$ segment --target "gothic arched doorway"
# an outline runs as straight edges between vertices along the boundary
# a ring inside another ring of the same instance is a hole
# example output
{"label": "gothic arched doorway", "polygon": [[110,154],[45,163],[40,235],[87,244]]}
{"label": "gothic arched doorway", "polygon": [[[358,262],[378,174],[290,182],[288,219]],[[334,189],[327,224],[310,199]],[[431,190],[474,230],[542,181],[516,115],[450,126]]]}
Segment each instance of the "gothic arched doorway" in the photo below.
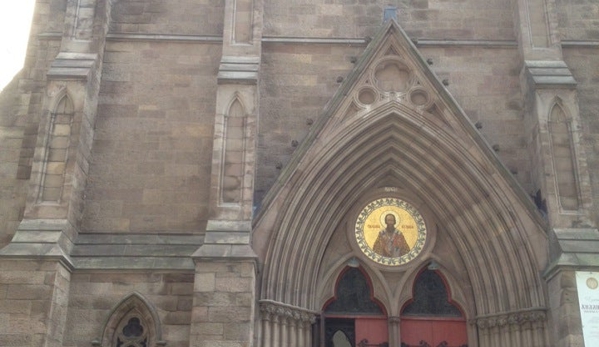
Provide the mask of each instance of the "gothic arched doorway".
{"label": "gothic arched doorway", "polygon": [[422,346],[439,347],[467,347],[467,333],[466,322],[463,312],[456,304],[452,302],[444,279],[437,271],[425,269],[419,273],[414,283],[412,300],[405,305],[401,311],[400,330],[402,347]]}
{"label": "gothic arched doorway", "polygon": [[383,306],[374,299],[372,286],[368,277],[360,268],[346,267],[338,277],[335,292],[335,297],[331,299],[324,305],[323,314],[324,322],[322,332],[324,347],[345,347],[388,346],[388,336],[387,315]]}

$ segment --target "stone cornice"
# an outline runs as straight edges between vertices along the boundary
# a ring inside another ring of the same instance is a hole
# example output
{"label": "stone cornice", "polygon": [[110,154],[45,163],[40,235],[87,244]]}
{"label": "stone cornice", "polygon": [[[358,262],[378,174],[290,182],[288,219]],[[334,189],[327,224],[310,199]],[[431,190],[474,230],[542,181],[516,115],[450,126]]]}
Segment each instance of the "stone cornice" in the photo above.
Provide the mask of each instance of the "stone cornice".
{"label": "stone cornice", "polygon": [[[223,43],[222,36],[210,35],[161,34],[151,33],[111,33],[107,34],[107,41],[154,41],[200,43]],[[423,38],[415,38],[414,41],[417,47],[471,47],[494,48],[518,48],[517,40],[459,40]],[[264,43],[275,43],[288,44],[292,43],[303,44],[335,44],[344,45],[348,44],[365,45],[370,41],[370,38],[356,38],[304,37],[282,36],[264,36],[261,41]],[[564,48],[599,48],[599,41],[591,40],[562,40],[560,45]],[[58,32],[47,32],[37,35],[38,39],[43,40],[62,40],[62,33]]]}

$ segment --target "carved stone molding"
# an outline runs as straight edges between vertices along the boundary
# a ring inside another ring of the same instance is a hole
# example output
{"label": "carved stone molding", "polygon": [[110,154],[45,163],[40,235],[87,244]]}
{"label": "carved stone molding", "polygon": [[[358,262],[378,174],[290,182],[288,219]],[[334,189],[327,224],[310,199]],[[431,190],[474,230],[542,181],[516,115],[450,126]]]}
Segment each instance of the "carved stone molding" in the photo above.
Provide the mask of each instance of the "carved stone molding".
{"label": "carved stone molding", "polygon": [[470,324],[476,324],[479,329],[491,329],[496,327],[513,326],[521,326],[527,323],[545,322],[547,319],[546,309],[541,308],[539,309],[517,311],[492,315],[482,316],[471,320]]}
{"label": "carved stone molding", "polygon": [[298,307],[268,300],[260,300],[260,310],[265,320],[276,320],[280,322],[289,321],[307,323],[313,324],[316,320],[317,312]]}

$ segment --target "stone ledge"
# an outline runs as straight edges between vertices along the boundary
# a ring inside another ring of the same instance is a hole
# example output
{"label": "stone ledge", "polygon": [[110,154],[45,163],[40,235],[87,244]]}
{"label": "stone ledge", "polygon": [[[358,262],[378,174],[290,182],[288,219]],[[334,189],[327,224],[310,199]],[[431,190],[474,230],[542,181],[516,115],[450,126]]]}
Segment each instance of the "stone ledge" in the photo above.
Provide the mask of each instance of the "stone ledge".
{"label": "stone ledge", "polygon": [[66,219],[25,219],[20,223],[18,228],[10,243],[5,247],[0,250],[0,258],[46,259],[56,259],[63,263],[66,267],[72,270],[73,266],[69,254],[73,248],[73,243],[68,235],[76,234],[73,227]]}
{"label": "stone ledge", "polygon": [[244,232],[249,233],[251,230],[251,221],[240,221],[218,220],[208,220],[206,229],[207,233],[210,232]]}
{"label": "stone ledge", "polygon": [[134,257],[151,255],[154,257],[174,257],[189,256],[196,251],[199,245],[163,245],[159,244],[149,245],[143,245],[133,244],[129,245],[125,244],[105,244],[101,245],[76,245],[71,254],[72,257],[88,257],[93,256],[102,257],[113,256]]}
{"label": "stone ledge", "polygon": [[160,269],[187,270],[194,269],[194,263],[191,256],[203,243],[204,239],[203,235],[140,234],[136,235],[117,233],[83,233],[77,238],[75,246],[71,254],[71,258],[77,270],[82,269],[90,270],[95,269],[101,270],[106,269],[144,269]]}
{"label": "stone ledge", "polygon": [[58,244],[54,243],[11,243],[0,250],[0,259],[17,259],[40,260],[56,260],[72,272],[75,268],[71,258],[70,258]]}
{"label": "stone ledge", "polygon": [[553,244],[557,249],[558,256],[552,260],[544,272],[544,276],[547,280],[557,273],[560,268],[569,268],[574,270],[587,269],[599,269],[599,230],[591,228],[563,228],[553,230],[554,238]]}
{"label": "stone ledge", "polygon": [[73,264],[77,270],[189,270],[193,271],[195,267],[193,260],[189,257],[174,257],[170,258],[152,257],[79,257],[73,259]]}
{"label": "stone ledge", "polygon": [[529,79],[536,88],[553,88],[557,87],[562,88],[575,88],[577,84],[568,67],[564,61],[525,61],[525,69]]}
{"label": "stone ledge", "polygon": [[74,79],[87,80],[95,65],[98,55],[94,54],[74,53],[60,52],[51,65],[47,75],[49,79]]}
{"label": "stone ledge", "polygon": [[257,259],[257,256],[253,250],[250,245],[211,244],[205,244],[196,251],[192,256],[195,261],[199,261],[207,259],[250,259],[254,260]]}
{"label": "stone ledge", "polygon": [[236,84],[256,84],[259,76],[260,57],[251,56],[249,57],[243,57],[223,56],[220,64],[217,78],[219,84],[225,84],[229,83]]}
{"label": "stone ledge", "polygon": [[91,245],[114,244],[128,244],[151,245],[161,244],[172,245],[184,244],[191,245],[201,245],[204,241],[204,235],[172,234],[136,234],[114,233],[110,233],[80,233],[76,241],[76,245]]}
{"label": "stone ledge", "polygon": [[239,244],[246,245],[250,243],[250,233],[243,231],[245,232],[211,232],[207,233],[205,240],[205,244]]}

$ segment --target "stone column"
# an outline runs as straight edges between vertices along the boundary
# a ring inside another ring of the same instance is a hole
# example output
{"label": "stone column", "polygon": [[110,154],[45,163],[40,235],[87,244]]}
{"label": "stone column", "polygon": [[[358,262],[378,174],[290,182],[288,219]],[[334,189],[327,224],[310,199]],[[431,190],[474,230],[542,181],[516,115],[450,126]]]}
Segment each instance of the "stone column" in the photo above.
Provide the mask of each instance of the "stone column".
{"label": "stone column", "polygon": [[[260,302],[260,311],[263,316],[263,321],[270,324],[263,324],[261,342],[261,346],[271,346],[308,347],[311,345],[311,324],[314,322],[316,313],[305,309],[282,303],[269,300],[264,300]],[[268,317],[265,321],[264,317]]]}
{"label": "stone column", "polygon": [[391,316],[389,317],[388,318],[388,335],[389,347],[400,347],[401,342],[399,338],[400,317],[395,316]]}

